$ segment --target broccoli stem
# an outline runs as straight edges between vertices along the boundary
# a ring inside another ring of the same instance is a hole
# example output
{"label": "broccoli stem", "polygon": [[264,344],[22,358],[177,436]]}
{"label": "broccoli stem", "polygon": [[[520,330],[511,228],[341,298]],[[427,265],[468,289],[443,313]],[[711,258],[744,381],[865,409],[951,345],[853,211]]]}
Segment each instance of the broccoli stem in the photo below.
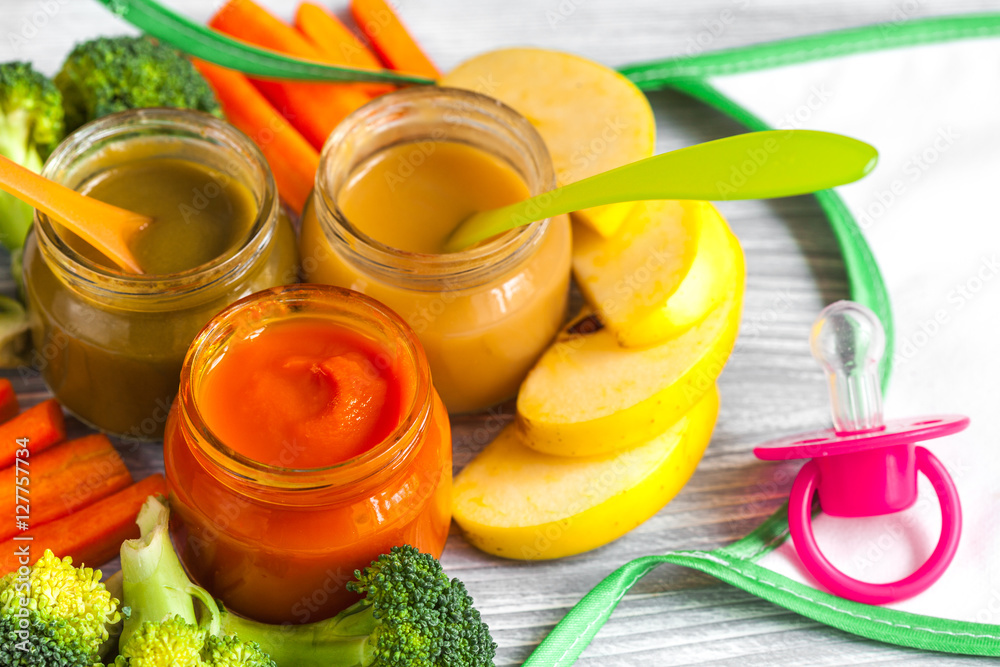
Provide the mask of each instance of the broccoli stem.
{"label": "broccoli stem", "polygon": [[279,665],[295,665],[299,667],[366,667],[374,661],[370,640],[376,626],[371,607],[361,601],[331,619],[306,625],[272,625],[257,622],[223,611],[221,626],[223,634],[234,634],[242,640],[256,642]]}
{"label": "broccoli stem", "polygon": [[[137,519],[142,538],[124,542],[121,549],[124,600],[129,609],[119,644],[124,646],[132,634],[146,621],[158,623],[172,616],[182,618],[186,623],[207,627],[213,635],[219,632],[220,612],[212,596],[204,589],[193,584],[184,569],[171,542],[168,527],[169,510],[165,504],[152,500],[144,505]],[[204,607],[201,620],[194,605],[197,599]]]}
{"label": "broccoli stem", "polygon": [[3,128],[0,132],[0,153],[9,159],[36,172],[40,172],[42,165],[42,160],[32,146],[32,133],[33,115],[24,109],[16,109],[2,115],[3,121]]}
{"label": "broccoli stem", "polygon": [[[26,110],[16,110],[5,114],[0,113],[2,124],[0,131],[0,154],[36,173],[40,173],[44,162],[31,142],[31,127],[33,119]],[[12,251],[22,246],[33,221],[34,210],[31,205],[6,192],[0,192],[0,243]]]}

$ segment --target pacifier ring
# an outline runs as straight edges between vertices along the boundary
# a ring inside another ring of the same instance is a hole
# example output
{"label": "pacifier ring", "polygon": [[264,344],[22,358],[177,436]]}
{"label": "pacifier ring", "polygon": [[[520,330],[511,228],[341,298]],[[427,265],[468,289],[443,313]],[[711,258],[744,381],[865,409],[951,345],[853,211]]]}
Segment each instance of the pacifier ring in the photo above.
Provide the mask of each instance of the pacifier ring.
{"label": "pacifier ring", "polygon": [[933,485],[941,506],[941,533],[936,547],[926,562],[910,575],[895,582],[879,584],[860,581],[840,572],[822,553],[814,536],[811,518],[812,501],[820,480],[820,469],[815,460],[810,460],[800,470],[793,484],[789,500],[788,520],[793,544],[803,564],[819,583],[838,596],[868,604],[882,604],[910,598],[924,591],[940,577],[951,562],[958,547],[962,522],[960,502],[955,485],[943,464],[927,448],[916,446],[915,451],[917,468]]}

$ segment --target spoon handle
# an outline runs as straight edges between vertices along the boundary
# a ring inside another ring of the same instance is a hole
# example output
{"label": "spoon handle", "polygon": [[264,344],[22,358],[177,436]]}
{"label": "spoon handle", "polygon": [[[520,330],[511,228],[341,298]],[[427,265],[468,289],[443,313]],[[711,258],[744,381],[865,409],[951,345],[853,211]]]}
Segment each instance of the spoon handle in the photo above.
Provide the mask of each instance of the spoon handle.
{"label": "spoon handle", "polygon": [[658,199],[725,200],[775,198],[809,193],[856,181],[870,172],[877,162],[877,151],[867,143],[838,134],[807,130],[776,130],[749,133],[700,144],[644,159],[555,189],[505,207],[477,213],[466,220],[456,229],[448,243],[448,251],[455,251],[512,228],[557,215],[604,204]]}
{"label": "spoon handle", "polygon": [[135,273],[143,273],[128,244],[130,234],[150,223],[151,219],[80,194],[71,189],[49,180],[0,155],[0,189],[29,204],[62,224],[99,250],[121,267]]}

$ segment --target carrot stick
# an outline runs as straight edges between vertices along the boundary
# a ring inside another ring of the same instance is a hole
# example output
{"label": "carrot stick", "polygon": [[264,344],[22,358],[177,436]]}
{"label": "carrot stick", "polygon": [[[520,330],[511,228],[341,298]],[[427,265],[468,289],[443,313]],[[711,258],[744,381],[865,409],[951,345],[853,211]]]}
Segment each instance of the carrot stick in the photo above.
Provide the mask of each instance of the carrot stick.
{"label": "carrot stick", "polygon": [[19,411],[19,405],[17,397],[12,384],[8,379],[2,378],[0,381],[0,423],[8,421],[17,415]]}
{"label": "carrot stick", "polygon": [[[327,137],[345,116],[368,101],[369,96],[352,84],[332,84],[254,80],[254,84],[289,121],[317,149],[321,148]],[[321,62],[325,59],[320,52],[307,38],[294,28],[284,23],[250,0],[231,0],[208,22],[211,27],[238,39],[269,49],[290,55]]]}
{"label": "carrot stick", "polygon": [[317,50],[309,44],[308,40],[293,27],[285,23],[251,0],[229,0],[210,20],[208,26],[237,38],[278,52],[319,60]]}
{"label": "carrot stick", "polygon": [[52,398],[30,408],[6,422],[0,425],[0,468],[6,468],[14,463],[17,450],[22,448],[20,442],[27,440],[27,448],[30,454],[35,454],[64,439],[66,434],[63,414],[60,405]]}
{"label": "carrot stick", "polygon": [[[333,64],[376,70],[382,69],[382,64],[377,58],[338,18],[322,7],[313,3],[303,2],[298,6],[295,18],[295,27],[305,35],[327,61]],[[395,86],[383,84],[359,84],[359,88],[363,90],[371,97],[377,96],[393,90]]]}
{"label": "carrot stick", "polygon": [[[71,556],[77,566],[83,565],[98,567],[118,555],[122,541],[139,537],[139,529],[135,522],[138,513],[146,499],[151,495],[166,496],[167,490],[163,475],[155,474],[93,504],[82,510],[58,520],[48,523],[0,544],[0,573],[9,573],[24,563],[19,562],[19,556],[27,551],[29,564],[34,563],[48,548],[59,557]],[[19,539],[31,536],[31,540]]]}
{"label": "carrot stick", "polygon": [[394,70],[420,75],[439,80],[441,73],[412,37],[396,13],[386,0],[351,0],[350,5],[352,16],[380,57]]}
{"label": "carrot stick", "polygon": [[[17,504],[28,503],[30,526],[39,526],[70,514],[130,485],[133,479],[107,436],[96,434],[63,443],[27,460],[27,465],[13,466],[0,471],[0,511],[7,517],[17,517]],[[0,540],[6,540],[19,532],[13,519],[0,520]],[[22,495],[19,503],[15,481],[19,477],[27,482],[28,495]]]}
{"label": "carrot stick", "polygon": [[296,213],[300,213],[312,189],[319,161],[318,151],[290,124],[250,82],[243,74],[201,61],[193,60],[194,65],[208,81],[214,90],[228,120],[254,140],[261,149],[269,164],[282,198]]}

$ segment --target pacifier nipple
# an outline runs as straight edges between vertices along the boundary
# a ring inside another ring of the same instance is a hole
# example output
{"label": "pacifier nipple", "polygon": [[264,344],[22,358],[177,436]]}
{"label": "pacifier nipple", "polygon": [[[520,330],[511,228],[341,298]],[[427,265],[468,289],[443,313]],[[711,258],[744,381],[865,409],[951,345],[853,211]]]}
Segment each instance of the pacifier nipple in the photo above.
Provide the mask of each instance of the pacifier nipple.
{"label": "pacifier nipple", "polygon": [[878,367],[885,350],[885,337],[883,327],[875,314],[863,305],[848,301],[838,301],[825,308],[814,323],[811,334],[811,348],[813,356],[825,369],[828,379],[834,429],[838,435],[877,430],[884,426],[880,381]]}

